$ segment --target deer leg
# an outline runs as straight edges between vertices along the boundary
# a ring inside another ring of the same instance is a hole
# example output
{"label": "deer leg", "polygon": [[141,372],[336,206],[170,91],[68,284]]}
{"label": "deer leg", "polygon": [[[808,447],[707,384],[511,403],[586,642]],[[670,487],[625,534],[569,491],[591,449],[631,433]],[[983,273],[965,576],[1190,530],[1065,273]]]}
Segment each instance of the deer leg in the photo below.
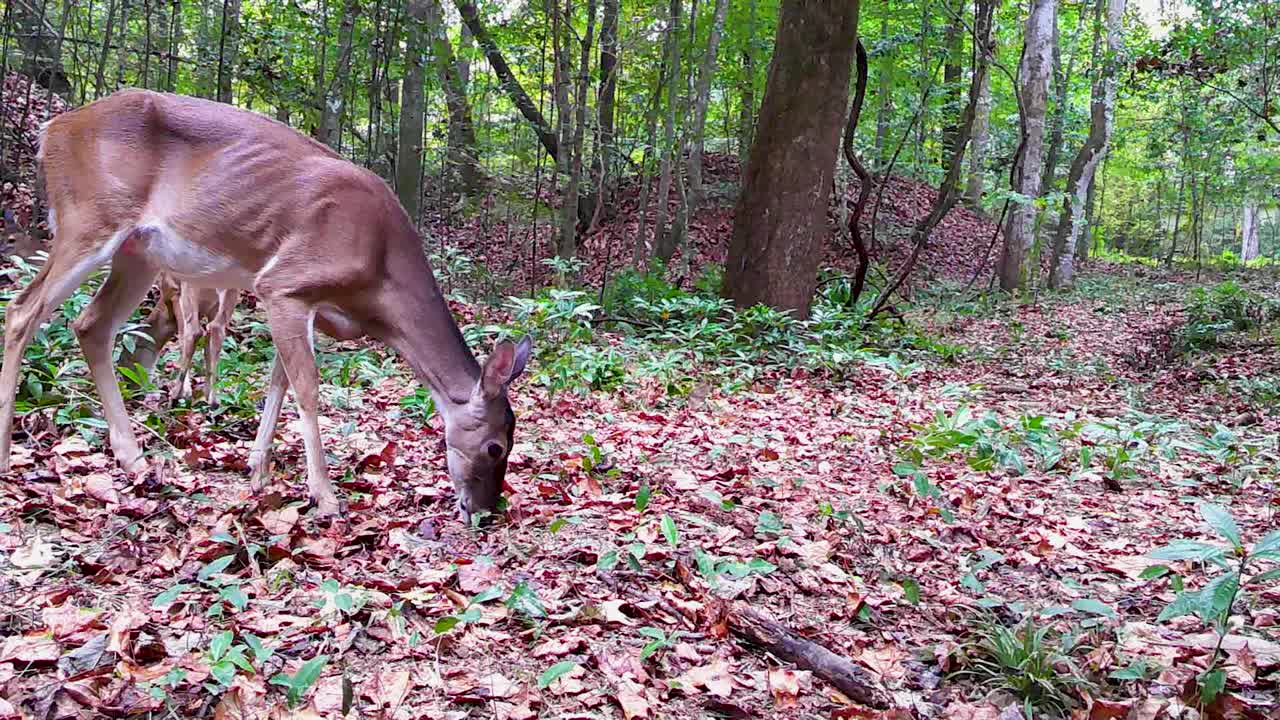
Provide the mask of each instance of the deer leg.
{"label": "deer leg", "polygon": [[156,276],[156,271],[140,258],[121,254],[114,259],[109,277],[92,301],[73,324],[104,409],[110,443],[117,461],[126,471],[136,472],[144,466],[142,453],[131,425],[120,390],[112,356],[112,349],[117,331],[142,301]]}
{"label": "deer leg", "polygon": [[140,364],[149,376],[153,375],[156,363],[163,348],[176,336],[178,331],[174,299],[162,285],[160,297],[146,320],[146,333],[150,339],[138,339],[133,352],[123,352],[119,364],[124,367],[132,368]]}
{"label": "deer leg", "polygon": [[218,307],[215,315],[206,327],[205,363],[206,369],[205,393],[207,405],[216,406],[216,384],[218,373],[218,363],[229,322],[238,298],[238,290],[218,290]]}
{"label": "deer leg", "polygon": [[255,494],[262,491],[269,477],[269,463],[274,434],[282,407],[285,392],[288,387],[288,378],[278,352],[273,366],[268,390],[266,396],[254,445],[248,461],[251,471],[251,489]]}
{"label": "deer leg", "polygon": [[200,334],[198,290],[190,286],[184,285],[179,293],[177,320],[181,351],[178,376],[170,387],[170,401],[174,402],[180,399],[192,397],[191,367],[193,363],[196,343]]}
{"label": "deer leg", "polygon": [[292,387],[303,425],[303,434],[307,458],[307,483],[311,497],[321,515],[332,515],[340,513],[341,509],[328,476],[327,463],[320,437],[318,418],[319,394],[319,376],[315,360],[312,333],[315,309],[305,303],[286,297],[269,299],[264,302],[273,340],[277,353],[277,362],[283,364],[288,383]]}
{"label": "deer leg", "polygon": [[109,255],[103,257],[101,253],[85,257],[76,257],[58,253],[55,248],[54,253],[29,284],[8,305],[5,311],[5,329],[3,366],[0,370],[0,472],[7,472],[10,467],[10,455],[16,396],[23,354],[38,327],[52,315],[93,270],[105,262]]}

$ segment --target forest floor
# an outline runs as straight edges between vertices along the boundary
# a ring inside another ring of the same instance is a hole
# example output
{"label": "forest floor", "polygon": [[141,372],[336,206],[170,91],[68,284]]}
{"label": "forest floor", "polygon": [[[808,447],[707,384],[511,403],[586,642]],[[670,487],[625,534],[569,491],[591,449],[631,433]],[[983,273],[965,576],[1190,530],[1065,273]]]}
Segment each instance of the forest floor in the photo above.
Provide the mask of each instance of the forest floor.
{"label": "forest floor", "polygon": [[[336,717],[441,718],[887,717],[1018,718],[1028,697],[1042,715],[1071,702],[1073,718],[1189,718],[1219,636],[1195,616],[1158,621],[1179,585],[1202,587],[1215,570],[1185,561],[1161,562],[1147,554],[1180,539],[1216,541],[1202,520],[1202,502],[1229,509],[1246,546],[1277,527],[1277,356],[1274,343],[1241,340],[1215,350],[1173,354],[1191,277],[1130,266],[1095,270],[1074,293],[1030,303],[919,303],[906,319],[937,347],[928,362],[893,354],[856,365],[843,376],[762,368],[732,392],[704,382],[685,394],[635,372],[612,392],[554,394],[527,382],[513,391],[518,438],[508,477],[510,507],[491,529],[469,529],[454,515],[437,420],[422,424],[408,376],[391,364],[357,391],[331,383],[323,431],[351,509],[347,522],[315,522],[307,511],[299,435],[291,424],[277,438],[277,481],[268,497],[251,498],[243,470],[254,420],[210,422],[199,405],[158,430],[176,457],[140,481],[120,474],[103,448],[56,422],[53,409],[32,414],[15,457],[17,482],[1,482],[0,718],[177,717]],[[1205,716],[1264,718],[1280,713],[1280,591],[1261,585],[1238,593],[1224,650],[1225,688]],[[729,631],[753,608],[853,662],[898,710],[875,712],[856,706],[813,674],[764,654]],[[991,653],[1003,628],[1019,637],[1003,662]]]}

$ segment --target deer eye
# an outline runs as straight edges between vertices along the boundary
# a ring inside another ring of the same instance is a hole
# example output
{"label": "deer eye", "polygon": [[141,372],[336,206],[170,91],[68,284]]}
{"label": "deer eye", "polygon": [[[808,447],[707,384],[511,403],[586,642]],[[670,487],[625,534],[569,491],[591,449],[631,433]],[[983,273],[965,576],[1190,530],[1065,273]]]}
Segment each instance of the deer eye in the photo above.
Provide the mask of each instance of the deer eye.
{"label": "deer eye", "polygon": [[487,448],[488,455],[493,459],[497,459],[501,457],[503,453],[503,448],[500,444],[494,443],[490,443]]}

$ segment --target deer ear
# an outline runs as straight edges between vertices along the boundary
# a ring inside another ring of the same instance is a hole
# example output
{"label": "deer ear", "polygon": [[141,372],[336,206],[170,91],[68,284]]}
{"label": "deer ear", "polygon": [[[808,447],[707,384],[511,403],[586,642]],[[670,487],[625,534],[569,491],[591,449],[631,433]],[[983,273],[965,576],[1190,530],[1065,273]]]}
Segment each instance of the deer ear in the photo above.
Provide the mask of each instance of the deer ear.
{"label": "deer ear", "polygon": [[515,347],[515,356],[511,371],[506,381],[508,385],[523,373],[527,365],[531,355],[532,345],[531,338],[525,335]]}
{"label": "deer ear", "polygon": [[501,393],[510,377],[513,369],[516,357],[516,349],[514,345],[506,340],[497,344],[483,366],[480,381],[480,390],[483,396],[487,399],[495,398]]}

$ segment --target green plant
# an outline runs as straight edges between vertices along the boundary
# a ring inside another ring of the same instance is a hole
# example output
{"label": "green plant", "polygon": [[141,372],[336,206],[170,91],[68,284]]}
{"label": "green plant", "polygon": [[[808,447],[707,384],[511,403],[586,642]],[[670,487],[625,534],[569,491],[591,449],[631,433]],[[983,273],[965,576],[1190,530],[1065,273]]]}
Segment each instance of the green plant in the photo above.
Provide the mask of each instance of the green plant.
{"label": "green plant", "polygon": [[328,659],[328,655],[319,655],[302,664],[294,674],[279,673],[270,679],[270,683],[285,688],[286,692],[287,702],[290,708],[296,707],[307,691],[319,678]]}
{"label": "green plant", "polygon": [[459,627],[480,620],[482,616],[481,605],[501,597],[504,593],[500,587],[494,586],[477,594],[468,600],[466,605],[461,613],[454,615],[447,615],[439,619],[432,628],[438,636]]}
{"label": "green plant", "polygon": [[643,661],[674,646],[680,637],[680,631],[674,631],[669,634],[658,628],[652,627],[642,627],[637,632],[648,641],[641,650],[640,659]]}
{"label": "green plant", "polygon": [[[1157,619],[1161,622],[1188,615],[1195,615],[1203,622],[1211,625],[1218,637],[1209,665],[1199,678],[1202,702],[1209,703],[1225,688],[1226,672],[1223,666],[1222,644],[1230,630],[1230,619],[1241,594],[1247,588],[1257,591],[1280,582],[1280,567],[1259,571],[1256,566],[1261,563],[1280,561],[1280,530],[1273,531],[1251,545],[1245,544],[1240,528],[1227,508],[1209,503],[1201,503],[1198,509],[1201,517],[1223,542],[1210,543],[1194,540],[1179,540],[1149,553],[1150,558],[1166,561],[1190,561],[1206,569],[1215,568],[1222,572],[1211,577],[1198,590],[1180,589],[1173,602],[1163,609]],[[1167,566],[1159,565],[1147,570],[1143,577],[1158,578],[1172,572]]]}
{"label": "green plant", "polygon": [[962,645],[960,661],[962,668],[951,677],[971,679],[988,690],[1003,690],[1012,694],[1022,701],[1025,717],[1032,718],[1037,712],[1064,718],[1077,703],[1078,691],[1092,689],[1093,685],[1081,672],[1072,656],[1077,638],[1074,634],[1058,632],[1052,624],[1038,625],[1030,616],[1016,625],[1010,628],[989,617],[980,622],[976,639]]}
{"label": "green plant", "polygon": [[1178,349],[1182,352],[1216,347],[1223,342],[1223,337],[1230,333],[1256,330],[1274,320],[1280,310],[1280,304],[1257,293],[1247,290],[1232,280],[1226,280],[1210,288],[1199,287],[1192,290],[1184,304],[1187,321],[1179,333],[1177,341]]}

